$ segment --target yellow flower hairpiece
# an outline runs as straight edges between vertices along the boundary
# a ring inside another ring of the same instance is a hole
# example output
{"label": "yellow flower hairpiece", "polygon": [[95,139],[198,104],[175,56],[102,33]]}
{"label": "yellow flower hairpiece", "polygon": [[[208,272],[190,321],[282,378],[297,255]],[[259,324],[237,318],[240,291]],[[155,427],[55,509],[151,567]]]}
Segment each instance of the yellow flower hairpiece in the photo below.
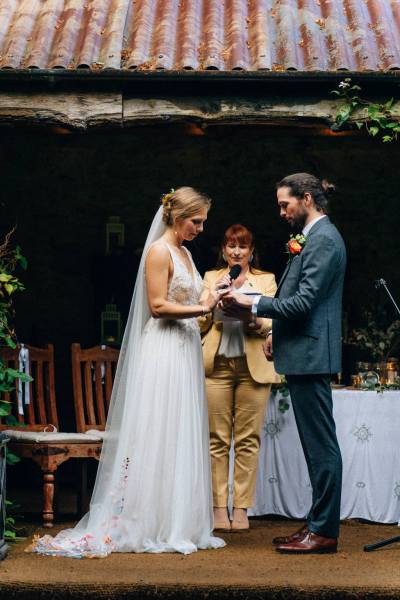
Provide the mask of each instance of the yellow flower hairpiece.
{"label": "yellow flower hairpiece", "polygon": [[169,208],[171,207],[171,203],[172,197],[175,192],[174,188],[171,188],[170,192],[166,193],[167,194],[162,195],[161,200],[162,205]]}

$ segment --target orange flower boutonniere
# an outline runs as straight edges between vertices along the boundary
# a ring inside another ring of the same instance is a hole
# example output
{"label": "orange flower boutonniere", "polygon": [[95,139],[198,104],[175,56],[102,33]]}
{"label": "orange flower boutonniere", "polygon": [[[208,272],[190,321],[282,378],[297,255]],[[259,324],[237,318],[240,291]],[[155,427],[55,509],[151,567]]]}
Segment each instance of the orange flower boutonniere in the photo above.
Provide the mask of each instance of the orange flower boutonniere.
{"label": "orange flower boutonniere", "polygon": [[291,235],[289,240],[286,245],[286,251],[288,255],[288,262],[290,262],[295,256],[300,254],[306,242],[306,237],[300,233],[295,236]]}

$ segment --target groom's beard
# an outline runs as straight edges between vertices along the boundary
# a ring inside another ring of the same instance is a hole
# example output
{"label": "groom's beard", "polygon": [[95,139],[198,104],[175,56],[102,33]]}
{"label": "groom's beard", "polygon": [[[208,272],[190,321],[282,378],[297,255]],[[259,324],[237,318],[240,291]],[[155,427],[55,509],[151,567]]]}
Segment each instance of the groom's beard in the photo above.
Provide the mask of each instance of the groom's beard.
{"label": "groom's beard", "polygon": [[304,228],[306,220],[306,215],[300,215],[295,218],[294,217],[292,221],[290,224],[291,228],[296,231],[301,232]]}

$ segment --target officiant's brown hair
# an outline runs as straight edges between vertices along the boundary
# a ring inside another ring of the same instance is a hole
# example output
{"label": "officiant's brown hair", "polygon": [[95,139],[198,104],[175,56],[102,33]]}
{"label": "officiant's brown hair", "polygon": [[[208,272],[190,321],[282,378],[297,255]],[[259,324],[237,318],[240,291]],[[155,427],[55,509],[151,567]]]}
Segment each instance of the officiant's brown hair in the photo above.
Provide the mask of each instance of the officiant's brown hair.
{"label": "officiant's brown hair", "polygon": [[327,181],[326,179],[321,180],[312,174],[304,173],[295,173],[284,178],[276,184],[276,188],[287,187],[289,188],[291,194],[300,200],[304,197],[305,193],[309,193],[312,196],[316,209],[321,212],[328,213],[328,198],[335,190],[335,186]]}
{"label": "officiant's brown hair", "polygon": [[163,211],[163,222],[171,227],[176,219],[184,219],[192,217],[205,207],[209,210],[211,203],[210,198],[204,194],[191,187],[184,186],[174,190],[162,197]]}
{"label": "officiant's brown hair", "polygon": [[231,242],[248,246],[252,251],[253,258],[249,263],[249,268],[252,273],[260,271],[259,264],[259,259],[257,251],[255,247],[254,235],[250,229],[239,223],[231,225],[225,232],[220,247],[216,268],[220,269],[227,266],[227,261],[224,260],[224,247]]}

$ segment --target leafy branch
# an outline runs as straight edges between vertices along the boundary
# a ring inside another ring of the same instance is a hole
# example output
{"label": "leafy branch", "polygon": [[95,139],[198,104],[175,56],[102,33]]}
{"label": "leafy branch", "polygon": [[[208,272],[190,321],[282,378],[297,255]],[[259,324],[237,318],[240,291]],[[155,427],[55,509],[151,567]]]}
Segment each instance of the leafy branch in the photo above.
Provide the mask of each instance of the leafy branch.
{"label": "leafy branch", "polygon": [[[14,247],[10,241],[15,230],[15,228],[6,234],[3,241],[0,245],[0,348],[9,348],[14,349],[17,347],[15,331],[13,327],[13,321],[15,314],[13,303],[13,298],[14,294],[25,289],[23,284],[15,274],[17,267],[27,268],[27,263],[26,259],[22,254],[19,246]],[[15,389],[16,381],[20,380],[27,383],[33,379],[26,374],[13,368],[9,368],[6,361],[0,355],[0,418],[3,417],[6,424],[12,426],[18,424],[16,419],[11,413],[12,403],[4,396]],[[7,457],[8,464],[14,464],[20,460],[15,454],[8,452]]]}
{"label": "leafy branch", "polygon": [[[4,532],[4,536],[7,541],[18,541],[24,539],[26,539],[25,536],[18,535],[22,530],[16,526],[16,519],[11,515],[16,513],[16,511],[19,507],[13,502],[9,500],[5,500],[6,509],[5,528]],[[18,514],[19,518],[22,516]]]}
{"label": "leafy branch", "polygon": [[389,357],[393,355],[400,345],[400,320],[396,320],[387,328],[380,327],[371,313],[367,311],[364,314],[364,319],[367,323],[366,326],[352,330],[344,342],[353,345],[368,352],[372,358],[381,361],[387,361]]}
{"label": "leafy branch", "polygon": [[281,374],[281,380],[280,384],[274,385],[274,389],[279,393],[281,397],[279,398],[278,409],[282,414],[289,410],[290,406],[289,401],[288,403],[290,393],[288,385],[284,376]]}
{"label": "leafy branch", "polygon": [[355,124],[359,130],[364,129],[373,137],[381,138],[384,143],[397,141],[400,130],[400,123],[394,119],[392,109],[394,102],[394,97],[383,103],[372,102],[360,96],[362,89],[359,85],[352,84],[351,79],[347,78],[340,82],[337,90],[332,90],[331,93],[344,101],[337,110],[335,122],[332,126],[332,130],[339,130],[348,122],[350,117],[356,112],[360,111],[360,120],[355,121]]}

